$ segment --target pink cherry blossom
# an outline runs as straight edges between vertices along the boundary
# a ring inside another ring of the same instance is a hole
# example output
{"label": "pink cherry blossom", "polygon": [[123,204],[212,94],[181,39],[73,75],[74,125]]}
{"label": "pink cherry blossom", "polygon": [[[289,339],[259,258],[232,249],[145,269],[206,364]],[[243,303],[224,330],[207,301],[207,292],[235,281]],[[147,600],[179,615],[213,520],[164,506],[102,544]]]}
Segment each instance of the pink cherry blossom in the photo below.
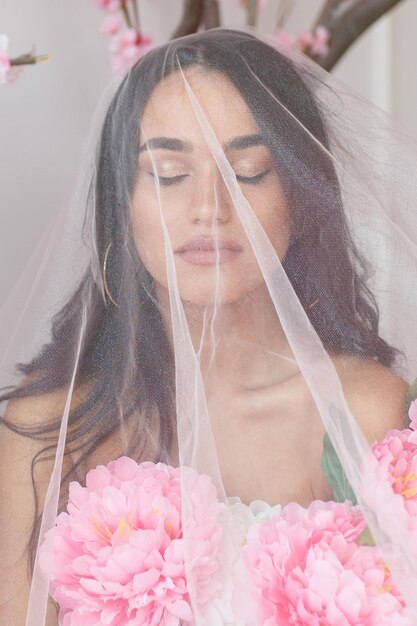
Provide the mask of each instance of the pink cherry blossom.
{"label": "pink cherry blossom", "polygon": [[308,52],[315,56],[323,56],[328,53],[329,45],[330,33],[328,29],[322,26],[317,26],[313,33],[306,31],[299,32],[297,36],[297,41],[300,47],[303,51]]}
{"label": "pink cherry blossom", "polygon": [[14,84],[20,77],[24,70],[25,69],[21,66],[11,66],[10,70],[7,73],[6,79],[8,84]]}
{"label": "pink cherry blossom", "polygon": [[122,3],[123,5],[123,0],[95,0],[95,4],[99,9],[114,12],[121,8]]}
{"label": "pink cherry blossom", "polygon": [[283,29],[279,29],[274,32],[273,38],[278,45],[283,48],[291,48],[296,45],[296,41],[292,35],[288,32]]}
{"label": "pink cherry blossom", "polygon": [[313,40],[310,47],[310,51],[313,55],[318,56],[323,56],[327,54],[329,49],[329,45],[330,33],[326,27],[322,26],[318,26],[314,31],[313,36]]}
{"label": "pink cherry blossom", "polygon": [[303,49],[309,49],[313,43],[314,39],[312,34],[308,31],[300,31],[297,36],[297,40],[302,50]]}
{"label": "pink cherry blossom", "polygon": [[152,48],[152,44],[151,40],[148,36],[140,34],[134,29],[130,28],[114,35],[111,39],[109,46],[111,57],[111,65],[113,73],[122,78],[138,60]]}
{"label": "pink cherry blossom", "polygon": [[122,21],[119,15],[115,14],[107,14],[103,19],[101,24],[100,33],[107,35],[113,35],[117,33],[120,29],[122,25]]}
{"label": "pink cherry blossom", "polygon": [[10,58],[7,52],[8,49],[9,39],[6,35],[2,34],[0,36],[0,85],[6,83],[8,79],[8,74],[11,68]]}
{"label": "pink cherry blossom", "polygon": [[295,503],[290,503],[274,518],[252,526],[248,533],[247,544],[242,550],[247,573],[247,585],[252,591],[253,603],[256,609],[252,615],[248,607],[247,591],[238,584],[235,589],[234,606],[238,616],[243,609],[246,614],[248,626],[354,626],[411,626],[404,603],[392,580],[388,569],[382,559],[377,547],[360,545],[357,540],[366,524],[358,507],[353,507],[348,503],[322,502],[314,501],[307,510]]}
{"label": "pink cherry blossom", "polygon": [[[200,475],[188,468],[176,469],[161,463],[155,464],[149,462],[139,464],[125,456],[104,466],[99,466],[87,474],[85,488],[76,482],[71,483],[67,511],[59,515],[55,527],[48,533],[40,552],[40,565],[51,578],[51,594],[60,606],[59,625],[89,626],[95,624],[158,626],[174,626],[193,623],[193,617],[186,576],[191,575],[194,590],[202,606],[217,591],[215,575],[219,567],[217,554],[223,531],[217,518],[222,509],[217,500],[215,488],[208,476]],[[182,483],[185,479],[187,488],[187,536],[185,542],[182,523]],[[190,562],[186,575],[185,556]]]}

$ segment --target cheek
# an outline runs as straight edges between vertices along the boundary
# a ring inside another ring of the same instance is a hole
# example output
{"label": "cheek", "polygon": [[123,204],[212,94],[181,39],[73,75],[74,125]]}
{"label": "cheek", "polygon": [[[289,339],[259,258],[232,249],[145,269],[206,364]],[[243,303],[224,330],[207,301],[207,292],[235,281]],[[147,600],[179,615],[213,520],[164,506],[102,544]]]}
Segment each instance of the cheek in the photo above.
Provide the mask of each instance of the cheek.
{"label": "cheek", "polygon": [[139,257],[148,271],[155,280],[162,284],[166,285],[166,269],[164,245],[164,238],[160,215],[159,206],[154,202],[147,199],[141,193],[141,201],[136,193],[132,205],[132,214],[133,234],[134,240]]}
{"label": "cheek", "polygon": [[290,241],[291,223],[287,201],[281,187],[275,184],[263,190],[262,195],[254,191],[247,194],[247,198],[261,226],[272,245],[280,260],[283,260],[288,249]]}
{"label": "cheek", "polygon": [[290,220],[286,204],[273,206],[268,215],[264,228],[281,262],[283,261],[289,247],[290,241]]}

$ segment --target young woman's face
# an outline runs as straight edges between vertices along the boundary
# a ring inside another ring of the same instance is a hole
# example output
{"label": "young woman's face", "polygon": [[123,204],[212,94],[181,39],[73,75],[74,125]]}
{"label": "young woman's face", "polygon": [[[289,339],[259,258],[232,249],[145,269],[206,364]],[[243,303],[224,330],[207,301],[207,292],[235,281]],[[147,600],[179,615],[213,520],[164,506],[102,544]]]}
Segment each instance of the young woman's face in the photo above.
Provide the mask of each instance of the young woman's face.
{"label": "young woman's face", "polygon": [[[227,187],[203,132],[181,74],[176,72],[160,82],[153,92],[145,108],[140,125],[140,147],[138,161],[138,172],[132,205],[134,237],[139,256],[159,288],[168,288],[163,224],[172,250],[179,293],[182,300],[197,305],[206,305],[217,301],[232,303],[248,295],[264,282],[255,256]],[[260,136],[258,127],[245,101],[229,80],[219,72],[208,74],[197,68],[187,68],[185,76],[236,177],[236,182],[281,260],[284,256],[289,244],[289,218],[285,196],[268,147]]]}

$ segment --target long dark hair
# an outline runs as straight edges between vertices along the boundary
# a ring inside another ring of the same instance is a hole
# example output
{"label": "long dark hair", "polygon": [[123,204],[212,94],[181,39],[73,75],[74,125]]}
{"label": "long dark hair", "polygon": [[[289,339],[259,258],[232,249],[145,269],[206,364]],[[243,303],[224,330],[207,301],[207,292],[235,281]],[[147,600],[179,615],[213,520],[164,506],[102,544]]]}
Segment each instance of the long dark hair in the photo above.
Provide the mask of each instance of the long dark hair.
{"label": "long dark hair", "polygon": [[[156,85],[166,76],[188,66],[197,66],[207,71],[221,71],[235,86],[245,100],[272,152],[289,202],[294,233],[283,264],[293,286],[325,348],[336,354],[346,353],[376,360],[388,367],[393,364],[396,353],[378,334],[378,307],[367,285],[366,267],[353,242],[346,223],[338,180],[332,161],[325,149],[330,150],[328,134],[314,95],[288,58],[252,35],[230,30],[217,29],[179,39],[153,50],[140,60],[121,84],[110,105],[103,126],[98,150],[96,182],[91,192],[95,205],[96,266],[101,268],[107,251],[107,287],[120,306],[104,300],[91,267],[87,269],[75,293],[53,319],[52,338],[32,361],[16,365],[25,382],[12,389],[5,389],[0,401],[51,392],[68,386],[74,363],[74,347],[78,342],[81,314],[87,301],[89,314],[83,340],[76,382],[76,386],[88,385],[88,394],[70,411],[66,454],[82,451],[83,462],[74,461],[62,479],[64,488],[70,479],[83,479],[92,452],[124,423],[132,423],[134,416],[141,415],[124,452],[141,461],[148,430],[147,415],[159,421],[155,460],[168,460],[175,440],[175,403],[173,358],[160,313],[152,295],[152,280],[140,260],[132,240],[129,207],[136,174],[138,150],[138,123],[145,106]],[[32,473],[39,460],[53,457],[60,418],[49,422],[22,426],[3,419],[4,425],[21,435],[45,441],[45,448],[32,460]],[[40,515],[38,509],[32,539],[34,547]],[[124,389],[122,415],[118,402]],[[316,141],[306,142],[307,130]],[[288,110],[301,123],[292,123]],[[121,346],[120,354],[114,353],[114,346]],[[124,300],[128,285],[130,295]],[[310,180],[314,172],[315,184]]]}

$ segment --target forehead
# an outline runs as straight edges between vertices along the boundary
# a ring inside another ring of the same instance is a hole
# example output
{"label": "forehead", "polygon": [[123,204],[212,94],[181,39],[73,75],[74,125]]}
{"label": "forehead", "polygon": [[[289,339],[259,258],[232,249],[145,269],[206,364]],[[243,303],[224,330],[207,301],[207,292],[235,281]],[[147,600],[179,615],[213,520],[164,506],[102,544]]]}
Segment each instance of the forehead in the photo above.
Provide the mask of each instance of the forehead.
{"label": "forehead", "polygon": [[182,73],[176,72],[163,79],[155,88],[144,110],[141,121],[141,135],[143,139],[152,137],[155,133],[159,135],[183,137],[197,143],[203,140],[202,130],[197,117],[195,107],[187,90],[187,82],[202,109],[207,120],[221,142],[225,142],[233,136],[245,134],[256,133],[259,129],[245,101],[237,89],[225,75],[218,71],[208,73],[200,68],[188,68]]}

